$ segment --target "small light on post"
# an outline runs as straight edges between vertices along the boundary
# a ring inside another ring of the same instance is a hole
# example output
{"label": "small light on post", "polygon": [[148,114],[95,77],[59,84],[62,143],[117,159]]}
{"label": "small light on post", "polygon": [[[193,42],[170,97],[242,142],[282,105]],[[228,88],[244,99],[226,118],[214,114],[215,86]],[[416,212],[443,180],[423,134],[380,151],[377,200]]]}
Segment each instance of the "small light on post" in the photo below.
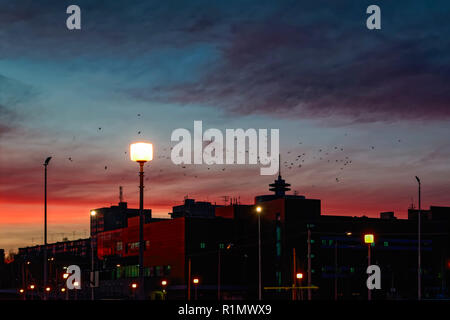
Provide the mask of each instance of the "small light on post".
{"label": "small light on post", "polygon": [[25,291],[24,289],[20,289],[19,291],[22,295]]}
{"label": "small light on post", "polygon": [[132,283],[131,286],[132,289],[136,289],[138,287],[137,283]]}
{"label": "small light on post", "polygon": [[372,234],[365,234],[364,237],[364,241],[366,244],[370,244],[374,243],[374,235]]}
{"label": "small light on post", "polygon": [[46,287],[45,290],[46,292],[50,292],[51,290],[51,288],[50,287]]}
{"label": "small light on post", "polygon": [[64,273],[63,275],[63,279],[67,279],[69,276],[69,274],[68,273]]}
{"label": "small light on post", "polygon": [[303,278],[303,274],[301,273],[297,273],[296,276],[297,279],[302,279]]}
{"label": "small light on post", "polygon": [[61,292],[65,292],[67,290],[65,288],[61,288]]}
{"label": "small light on post", "polygon": [[161,283],[161,284],[163,287],[167,286],[167,281],[166,280],[162,280]]}
{"label": "small light on post", "polygon": [[91,210],[93,211],[90,211],[90,215],[93,217],[96,216],[97,212],[95,210]]}
{"label": "small light on post", "polygon": [[259,206],[257,208],[256,206],[256,211],[258,214],[262,212],[262,208]]}
{"label": "small light on post", "polygon": [[193,281],[193,282],[195,285],[199,284],[199,279],[198,278],[194,278]]}
{"label": "small light on post", "polygon": [[36,289],[35,288],[35,285],[31,285],[28,287],[32,290]]}

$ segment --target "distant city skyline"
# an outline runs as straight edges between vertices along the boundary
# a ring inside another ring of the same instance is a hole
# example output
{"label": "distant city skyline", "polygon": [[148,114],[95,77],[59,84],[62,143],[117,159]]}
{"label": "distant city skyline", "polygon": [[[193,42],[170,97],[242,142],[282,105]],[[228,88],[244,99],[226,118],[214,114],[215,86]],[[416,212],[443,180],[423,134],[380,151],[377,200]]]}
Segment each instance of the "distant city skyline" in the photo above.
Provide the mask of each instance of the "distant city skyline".
{"label": "distant city skyline", "polygon": [[283,177],[299,195],[322,200],[322,213],[327,214],[376,217],[381,211],[395,211],[397,217],[404,218],[411,203],[417,204],[417,175],[422,179],[422,208],[432,205],[450,205],[450,89],[450,46],[448,17],[450,10],[449,2],[399,1],[381,4],[383,29],[370,31],[364,26],[368,1],[354,2],[266,1],[197,1],[165,3],[159,1],[95,2],[81,0],[77,2],[82,11],[82,31],[68,31],[65,27],[67,1],[46,0],[24,4],[19,2],[2,3],[0,15],[0,211],[0,247],[9,250],[28,245],[43,235],[43,162],[48,155],[53,157],[48,169],[48,234],[82,232],[89,229],[89,210],[118,203],[120,186],[124,186],[124,199],[135,209],[138,204],[138,167],[129,160],[129,143],[142,140],[153,142],[155,150],[154,160],[146,165],[145,207],[153,210],[155,216],[164,216],[187,195],[197,200],[223,203],[222,196],[239,197],[242,203],[252,204],[255,196],[269,193],[268,186],[277,176],[261,176],[257,165],[175,166],[170,160],[170,133],[177,128],[192,128],[193,120],[202,120],[205,128],[280,128],[280,147]]}

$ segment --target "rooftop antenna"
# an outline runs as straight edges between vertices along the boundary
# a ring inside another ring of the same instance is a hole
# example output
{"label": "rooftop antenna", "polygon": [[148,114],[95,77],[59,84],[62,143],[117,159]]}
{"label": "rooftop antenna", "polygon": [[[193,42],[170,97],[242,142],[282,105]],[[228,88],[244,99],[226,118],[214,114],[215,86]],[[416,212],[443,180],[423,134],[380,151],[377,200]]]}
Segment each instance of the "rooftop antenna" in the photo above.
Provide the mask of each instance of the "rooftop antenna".
{"label": "rooftop antenna", "polygon": [[123,201],[123,187],[121,186],[119,186],[119,202],[122,203]]}
{"label": "rooftop antenna", "polygon": [[281,154],[279,154],[279,177],[281,177]]}
{"label": "rooftop antenna", "polygon": [[226,206],[229,199],[229,196],[224,195],[223,197],[222,195],[223,201],[224,199],[224,203]]}

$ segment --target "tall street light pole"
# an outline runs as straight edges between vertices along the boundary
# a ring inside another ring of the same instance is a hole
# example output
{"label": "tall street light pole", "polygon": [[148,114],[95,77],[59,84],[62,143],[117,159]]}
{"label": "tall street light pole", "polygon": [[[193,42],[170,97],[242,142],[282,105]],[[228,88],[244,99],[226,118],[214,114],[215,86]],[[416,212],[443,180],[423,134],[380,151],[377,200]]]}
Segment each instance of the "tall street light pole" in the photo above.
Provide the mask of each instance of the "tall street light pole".
{"label": "tall street light pole", "polygon": [[[94,286],[97,280],[95,276],[94,269],[94,247],[95,249],[94,242],[94,232],[91,232],[91,242],[90,240],[91,248],[91,279],[90,277],[91,284],[90,282],[91,290],[91,300],[94,300]],[[90,213],[91,219],[91,229],[94,230],[93,225],[95,220],[95,225],[96,223],[96,216],[97,212],[93,209]]]}
{"label": "tall street light pole", "polygon": [[140,184],[139,219],[139,283],[140,299],[144,299],[145,292],[144,285],[144,234],[144,216],[143,212],[144,182],[144,165],[147,161],[151,161],[153,158],[153,145],[149,143],[139,142],[130,145],[130,156],[131,160],[139,163],[140,167],[139,175],[140,179]]}
{"label": "tall street light pole", "polygon": [[[374,242],[374,235],[372,234],[365,234],[364,237],[364,241],[368,246],[368,268],[371,264],[371,247]],[[370,302],[371,298],[371,289],[368,288],[368,299]]]}
{"label": "tall street light pole", "polygon": [[418,183],[418,207],[419,205],[418,212],[418,275],[418,300],[421,300],[421,182],[420,180],[417,176],[415,177]]}
{"label": "tall street light pole", "polygon": [[[43,165],[44,165],[44,269],[43,282],[43,286],[46,287],[47,285],[47,232],[47,167],[52,157],[47,157]],[[46,299],[45,295],[43,299]]]}
{"label": "tall street light pole", "polygon": [[258,299],[262,301],[262,282],[261,271],[262,267],[261,262],[261,223],[260,218],[262,210],[262,209],[259,205],[256,209],[257,214],[258,218]]}

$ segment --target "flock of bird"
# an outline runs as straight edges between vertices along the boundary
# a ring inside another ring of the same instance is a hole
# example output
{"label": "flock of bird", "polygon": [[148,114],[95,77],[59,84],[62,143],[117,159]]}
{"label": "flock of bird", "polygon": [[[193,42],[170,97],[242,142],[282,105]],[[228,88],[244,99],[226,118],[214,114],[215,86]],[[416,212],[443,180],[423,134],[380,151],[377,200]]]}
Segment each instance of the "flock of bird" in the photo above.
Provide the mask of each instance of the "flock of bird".
{"label": "flock of bird", "polygon": [[[325,163],[336,166],[337,164],[337,173],[348,168],[352,165],[353,161],[348,154],[345,153],[344,147],[340,146],[332,146],[334,147],[323,148],[319,148],[315,151],[301,152],[295,149],[289,150],[281,156],[282,163],[279,165],[283,166],[283,170],[293,170],[303,168],[303,167],[312,163]],[[171,160],[170,153],[173,147],[169,148],[163,148],[157,157],[158,159],[167,160]],[[190,167],[186,165],[182,165],[178,168],[185,171],[182,176],[187,176],[190,171]],[[212,171],[226,171],[226,166],[214,166]],[[198,171],[193,174],[189,174],[190,177],[198,178]],[[341,180],[338,173],[335,182],[340,182]],[[368,150],[375,150],[375,146],[371,145]],[[206,166],[206,170],[212,170],[210,166],[203,165]],[[67,157],[70,162],[74,161],[72,157]],[[206,141],[203,147],[204,147],[212,141]],[[102,132],[102,127],[98,127],[98,132]],[[104,170],[108,170],[108,165],[104,165]],[[304,143],[300,140],[297,145],[301,145]],[[136,117],[141,118],[141,114],[139,112]],[[249,150],[245,150],[245,154],[249,155]],[[163,169],[159,169],[159,173],[165,172]],[[143,132],[139,130],[137,133],[139,135]],[[401,143],[401,138],[396,141]],[[128,151],[123,151],[126,156]],[[256,157],[259,163],[259,156]],[[225,155],[226,150],[224,150]]]}

